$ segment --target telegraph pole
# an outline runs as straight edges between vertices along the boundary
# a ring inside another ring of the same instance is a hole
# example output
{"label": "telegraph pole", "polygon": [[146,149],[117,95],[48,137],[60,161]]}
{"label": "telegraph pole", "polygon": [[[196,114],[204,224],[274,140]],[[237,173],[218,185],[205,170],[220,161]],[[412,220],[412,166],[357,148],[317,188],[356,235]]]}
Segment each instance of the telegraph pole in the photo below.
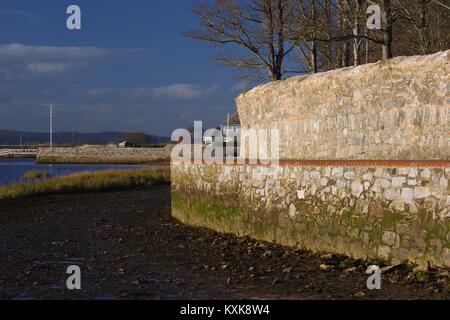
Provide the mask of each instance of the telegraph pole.
{"label": "telegraph pole", "polygon": [[53,148],[53,106],[51,103],[49,106],[49,111],[50,129],[50,148]]}
{"label": "telegraph pole", "polygon": [[49,107],[49,128],[50,148],[53,148],[53,107],[60,104],[50,103],[52,104],[44,104],[44,105]]}

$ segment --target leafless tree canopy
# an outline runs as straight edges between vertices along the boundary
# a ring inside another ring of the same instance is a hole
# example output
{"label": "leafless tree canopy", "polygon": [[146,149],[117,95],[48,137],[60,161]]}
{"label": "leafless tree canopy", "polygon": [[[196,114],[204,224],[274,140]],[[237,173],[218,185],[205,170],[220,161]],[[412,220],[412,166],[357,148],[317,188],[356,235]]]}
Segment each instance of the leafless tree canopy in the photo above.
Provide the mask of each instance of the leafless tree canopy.
{"label": "leafless tree canopy", "polygon": [[293,16],[292,8],[287,0],[250,0],[246,1],[226,0],[217,0],[212,6],[206,2],[192,6],[193,10],[200,19],[201,27],[197,30],[189,32],[188,36],[198,39],[222,45],[231,45],[233,50],[225,50],[218,58],[219,62],[226,66],[231,66],[249,70],[255,70],[258,76],[261,69],[267,70],[272,80],[280,80],[284,72],[282,68],[285,57],[291,53],[295,47],[295,43],[292,43],[288,28]]}
{"label": "leafless tree canopy", "polygon": [[[262,0],[206,0],[192,4],[192,9],[199,19],[199,27],[187,33],[187,36],[215,44],[220,50],[217,60],[221,65],[238,68],[241,76],[257,80],[268,78],[274,81],[279,80],[288,73],[309,73],[372,62],[401,55],[429,54],[450,48],[450,0]],[[379,4],[381,8],[382,25],[380,30],[368,30],[366,23],[368,17],[367,8],[373,4]]]}

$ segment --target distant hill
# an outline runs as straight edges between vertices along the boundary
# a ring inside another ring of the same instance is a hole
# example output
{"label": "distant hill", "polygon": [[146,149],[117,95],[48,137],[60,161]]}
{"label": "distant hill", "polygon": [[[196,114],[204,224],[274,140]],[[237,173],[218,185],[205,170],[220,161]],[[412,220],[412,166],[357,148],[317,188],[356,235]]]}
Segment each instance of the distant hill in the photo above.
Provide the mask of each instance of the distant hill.
{"label": "distant hill", "polygon": [[[88,144],[98,144],[117,143],[122,141],[126,133],[120,132],[83,133],[73,132],[55,132],[53,135],[53,141],[55,145]],[[44,144],[49,144],[49,133],[35,132],[29,132],[5,130],[0,130],[0,145],[19,145],[22,140],[22,145],[33,144],[31,145]],[[170,141],[170,137],[165,137],[153,135],[150,134],[151,140],[150,144],[156,144]]]}

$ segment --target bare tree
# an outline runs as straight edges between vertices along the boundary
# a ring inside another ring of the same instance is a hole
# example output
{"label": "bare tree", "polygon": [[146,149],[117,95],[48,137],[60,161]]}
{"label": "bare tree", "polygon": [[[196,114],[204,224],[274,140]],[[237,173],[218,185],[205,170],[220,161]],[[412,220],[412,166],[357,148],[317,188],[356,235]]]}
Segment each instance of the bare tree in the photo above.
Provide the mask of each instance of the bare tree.
{"label": "bare tree", "polygon": [[450,28],[450,0],[443,0],[439,1],[429,0],[395,0],[398,7],[399,22],[395,28],[399,30],[394,35],[398,44],[398,53],[403,55],[422,54],[422,55],[444,50],[450,48],[450,37],[448,31]]}
{"label": "bare tree", "polygon": [[201,27],[186,34],[190,37],[224,46],[223,54],[219,56],[218,61],[223,65],[253,71],[252,78],[256,77],[261,78],[261,69],[266,69],[272,81],[280,80],[285,72],[284,66],[285,58],[295,48],[295,44],[291,43],[287,26],[292,16],[292,10],[288,0],[249,0],[245,1],[229,0],[216,0],[212,6],[207,2],[194,4],[192,10],[199,17]]}
{"label": "bare tree", "polygon": [[[193,5],[193,10],[200,19],[200,28],[188,33],[189,37],[217,44],[223,51],[218,60],[222,65],[236,67],[249,73],[252,79],[260,80],[268,76],[272,80],[278,80],[288,73],[313,73],[337,68],[389,59],[397,55],[428,54],[450,48],[450,0],[216,0],[212,5],[210,1],[202,0],[202,3]],[[367,25],[367,7],[372,4],[380,4],[382,9],[382,23],[381,30],[368,30]]]}
{"label": "bare tree", "polygon": [[[306,1],[302,0],[298,0],[299,8],[298,13],[296,16],[296,21],[295,28],[298,30],[295,34],[295,39],[299,45],[301,54],[302,54],[306,61],[309,69],[311,73],[317,73],[319,68],[318,63],[318,43],[317,39],[318,29],[320,28],[321,24],[318,19],[319,13],[317,0],[312,0]],[[309,50],[306,53],[305,49]]]}

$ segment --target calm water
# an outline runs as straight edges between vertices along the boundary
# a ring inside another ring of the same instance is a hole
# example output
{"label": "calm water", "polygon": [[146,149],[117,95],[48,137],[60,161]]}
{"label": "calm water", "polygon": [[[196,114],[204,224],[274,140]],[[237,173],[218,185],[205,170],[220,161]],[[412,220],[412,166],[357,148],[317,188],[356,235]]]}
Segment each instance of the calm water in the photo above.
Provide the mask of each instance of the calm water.
{"label": "calm water", "polygon": [[4,185],[15,182],[25,182],[30,180],[21,178],[24,173],[34,170],[37,171],[46,171],[54,177],[55,176],[66,175],[79,172],[91,172],[114,169],[116,170],[131,169],[136,169],[143,166],[129,165],[56,165],[36,164],[33,159],[15,159],[14,161],[10,161],[7,159],[0,159],[0,185]]}

